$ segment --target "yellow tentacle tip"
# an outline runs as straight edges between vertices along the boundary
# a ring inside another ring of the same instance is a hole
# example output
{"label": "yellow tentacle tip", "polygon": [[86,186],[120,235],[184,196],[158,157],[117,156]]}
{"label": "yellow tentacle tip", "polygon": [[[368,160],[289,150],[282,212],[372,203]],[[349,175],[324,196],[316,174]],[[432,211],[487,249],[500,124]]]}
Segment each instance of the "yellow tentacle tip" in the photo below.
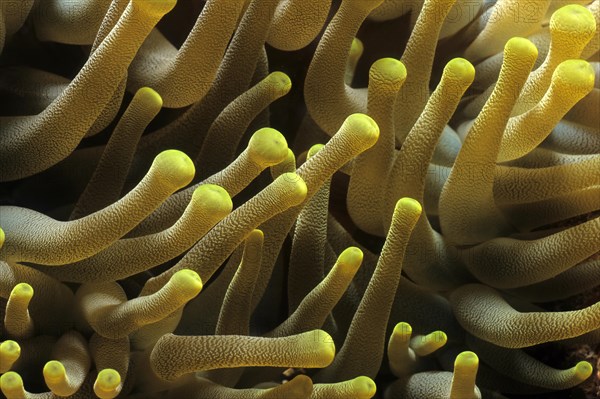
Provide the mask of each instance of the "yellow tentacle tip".
{"label": "yellow tentacle tip", "polygon": [[444,69],[444,76],[454,81],[460,82],[462,85],[469,86],[473,82],[475,75],[475,69],[471,62],[463,58],[458,57],[451,60],[447,63]]}
{"label": "yellow tentacle tip", "polygon": [[131,5],[137,10],[141,12],[150,17],[161,17],[165,14],[171,11],[175,6],[177,2],[176,0],[132,0]]}
{"label": "yellow tentacle tip", "polygon": [[366,145],[373,146],[379,137],[380,130],[376,122],[366,114],[356,113],[357,114],[352,114],[347,117],[342,126],[341,130],[348,130],[358,134],[360,138],[364,140]]}
{"label": "yellow tentacle tip", "polygon": [[2,228],[0,228],[0,247],[1,249],[3,245],[5,240],[5,234]]}
{"label": "yellow tentacle tip", "polygon": [[305,199],[308,192],[308,189],[305,182],[300,176],[295,173],[288,172],[283,174],[277,178],[276,182],[279,181],[283,183],[285,188],[292,203],[297,204],[301,203]]}
{"label": "yellow tentacle tip", "polygon": [[195,271],[188,269],[178,270],[171,278],[169,282],[175,285],[179,289],[181,294],[187,297],[193,297],[197,295],[202,289],[203,283],[199,275]]}
{"label": "yellow tentacle tip", "polygon": [[514,56],[520,58],[530,58],[534,60],[538,57],[538,51],[536,46],[529,40],[525,38],[519,37],[513,37],[507,41],[504,50],[505,57],[509,57]]}
{"label": "yellow tentacle tip", "polygon": [[581,381],[583,381],[587,379],[592,375],[593,369],[592,365],[589,362],[585,361],[580,361],[574,367],[577,378]]}
{"label": "yellow tentacle tip", "polygon": [[193,161],[184,153],[178,150],[170,149],[162,152],[157,155],[154,160],[151,168],[156,170],[162,181],[173,185],[177,188],[183,187],[191,182],[195,173],[195,167]]}
{"label": "yellow tentacle tip", "polygon": [[406,68],[402,62],[393,58],[381,58],[373,63],[370,70],[370,79],[374,80],[378,80],[390,85],[392,89],[397,90],[402,86],[407,76],[407,72]]}
{"label": "yellow tentacle tip", "polygon": [[5,372],[10,369],[13,363],[19,359],[21,352],[21,348],[19,344],[15,341],[11,340],[5,340],[0,345],[0,362],[1,360],[0,368],[0,372]]}
{"label": "yellow tentacle tip", "polygon": [[269,74],[265,79],[270,85],[276,93],[278,97],[287,94],[290,90],[292,86],[292,82],[288,75],[283,72],[276,71]]}
{"label": "yellow tentacle tip", "polygon": [[34,290],[32,286],[27,283],[20,283],[15,286],[11,292],[10,297],[13,298],[23,300],[29,300],[33,297],[34,293]]}
{"label": "yellow tentacle tip", "polygon": [[285,160],[288,154],[288,145],[283,135],[277,130],[270,128],[261,128],[254,133],[249,141],[248,148],[249,154],[252,160],[263,167],[273,166]]}
{"label": "yellow tentacle tip", "polygon": [[401,323],[397,323],[393,330],[392,334],[395,338],[399,339],[404,342],[409,340],[412,334],[412,328],[410,324],[405,322],[399,322]]}
{"label": "yellow tentacle tip", "polygon": [[163,100],[159,93],[151,88],[147,87],[142,87],[136,92],[134,97],[139,98],[146,106],[150,107],[154,107],[161,108],[163,104]]}
{"label": "yellow tentacle tip", "polygon": [[360,57],[364,51],[364,45],[361,40],[355,37],[352,42],[350,50],[350,57]]}
{"label": "yellow tentacle tip", "polygon": [[421,215],[422,211],[422,207],[420,203],[416,200],[408,197],[404,197],[397,201],[395,209],[399,211],[413,215],[417,218]]}
{"label": "yellow tentacle tip", "polygon": [[18,373],[10,371],[0,376],[0,389],[5,396],[9,399],[22,397],[22,393],[24,388],[23,383],[21,376]]}
{"label": "yellow tentacle tip", "polygon": [[364,254],[359,248],[355,247],[349,247],[344,250],[339,256],[337,262],[339,266],[343,268],[343,270],[350,272],[356,272],[362,263]]}
{"label": "yellow tentacle tip", "polygon": [[53,360],[46,363],[43,369],[43,375],[47,385],[53,385],[61,383],[67,379],[66,371],[64,366],[60,361]]}
{"label": "yellow tentacle tip", "polygon": [[360,376],[352,380],[352,385],[353,389],[352,390],[355,398],[362,399],[369,399],[373,397],[376,393],[377,387],[374,381],[370,378],[366,376]]}
{"label": "yellow tentacle tip", "polygon": [[306,155],[307,159],[309,159],[312,157],[321,150],[324,146],[323,144],[316,144],[312,146],[311,146],[308,151]]}
{"label": "yellow tentacle tip", "polygon": [[469,351],[465,351],[458,354],[455,360],[454,364],[455,368],[464,369],[477,369],[479,364],[479,359],[477,355],[473,352]]}
{"label": "yellow tentacle tip", "polygon": [[334,359],[336,351],[334,340],[325,330],[317,329],[300,334],[302,337],[305,344],[314,348],[315,344],[319,354],[319,364],[323,367],[329,366]]}
{"label": "yellow tentacle tip", "polygon": [[197,187],[192,194],[192,202],[208,212],[213,217],[223,218],[232,211],[233,206],[231,197],[225,189],[217,185],[209,184],[204,184]]}
{"label": "yellow tentacle tip", "polygon": [[553,82],[568,90],[586,94],[594,88],[595,72],[589,62],[582,60],[575,59],[573,60],[567,60],[558,65],[553,74]]}
{"label": "yellow tentacle tip", "polygon": [[571,34],[573,33],[581,35],[590,39],[596,30],[596,26],[595,19],[591,11],[582,5],[575,4],[571,4],[560,8],[553,13],[550,22],[550,29],[553,35],[558,32]]}
{"label": "yellow tentacle tip", "polygon": [[112,369],[102,369],[98,374],[93,387],[94,393],[101,399],[113,399],[119,394],[121,385],[121,376],[116,370]]}
{"label": "yellow tentacle tip", "polygon": [[258,229],[253,229],[255,230],[251,231],[249,235],[247,236],[246,241],[249,245],[262,245],[264,241],[264,233],[262,230]]}

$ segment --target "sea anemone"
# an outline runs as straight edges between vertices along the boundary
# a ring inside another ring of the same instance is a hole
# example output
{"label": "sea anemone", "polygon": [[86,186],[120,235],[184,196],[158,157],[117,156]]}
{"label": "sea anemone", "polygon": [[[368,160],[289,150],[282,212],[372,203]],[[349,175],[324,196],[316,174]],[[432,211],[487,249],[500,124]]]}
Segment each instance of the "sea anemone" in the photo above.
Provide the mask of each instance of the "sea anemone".
{"label": "sea anemone", "polygon": [[560,398],[577,393],[591,398],[600,395],[598,356],[600,349],[600,175],[599,0],[538,1],[494,0],[210,0],[193,2],[170,0],[31,0],[0,3],[0,185],[0,388],[6,399],[67,397],[76,398],[317,399],[370,398]]}

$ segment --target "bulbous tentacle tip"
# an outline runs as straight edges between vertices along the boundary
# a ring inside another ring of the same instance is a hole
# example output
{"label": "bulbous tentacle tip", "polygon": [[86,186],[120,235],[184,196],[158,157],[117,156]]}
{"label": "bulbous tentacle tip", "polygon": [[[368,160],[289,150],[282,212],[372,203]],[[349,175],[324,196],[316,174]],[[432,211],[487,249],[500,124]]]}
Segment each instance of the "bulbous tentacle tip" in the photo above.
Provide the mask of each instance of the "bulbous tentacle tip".
{"label": "bulbous tentacle tip", "polygon": [[514,57],[520,59],[529,59],[533,60],[537,59],[538,54],[538,50],[536,46],[529,40],[525,38],[519,37],[513,37],[507,41],[504,50],[504,54],[505,58],[510,58]]}
{"label": "bulbous tentacle tip", "polygon": [[121,385],[121,376],[116,370],[112,369],[102,369],[98,374],[93,386],[94,393],[101,399],[113,399],[119,394]]}
{"label": "bulbous tentacle tip", "polygon": [[376,142],[379,137],[380,131],[379,127],[375,121],[372,118],[365,114],[360,113],[356,113],[348,116],[344,122],[340,130],[348,129],[349,130],[354,131],[360,135],[368,144],[372,145]]}
{"label": "bulbous tentacle tip", "polygon": [[336,350],[334,341],[330,334],[323,330],[318,329],[311,332],[309,338],[319,345],[319,349],[321,356],[322,362],[327,365],[331,364],[335,358]]}
{"label": "bulbous tentacle tip", "polygon": [[195,271],[188,269],[183,269],[178,271],[171,277],[170,282],[176,286],[182,295],[193,297],[197,295],[202,289],[203,283],[199,275]]}
{"label": "bulbous tentacle tip", "polygon": [[5,234],[3,229],[1,227],[0,229],[0,249],[1,249],[4,243],[5,239]]}
{"label": "bulbous tentacle tip", "polygon": [[587,8],[578,4],[571,4],[563,7],[554,12],[550,20],[550,29],[552,34],[559,33],[565,33],[572,34],[572,33],[589,35],[591,37],[596,30],[596,26],[595,19],[591,11]]}
{"label": "bulbous tentacle tip", "polygon": [[0,376],[0,389],[5,396],[10,399],[10,398],[19,397],[14,394],[23,390],[23,381],[21,377],[17,372],[10,371]]}
{"label": "bulbous tentacle tip", "polygon": [[1,362],[0,367],[0,373],[8,371],[14,362],[18,360],[21,354],[21,347],[16,341],[12,340],[5,340],[0,345],[0,358]]}
{"label": "bulbous tentacle tip", "polygon": [[195,174],[195,167],[193,161],[184,153],[178,150],[170,149],[162,152],[157,155],[154,160],[151,169],[154,169],[160,177],[161,181],[179,188],[183,187],[191,182]]}
{"label": "bulbous tentacle tip", "polygon": [[571,91],[579,93],[586,94],[594,88],[595,78],[595,72],[590,63],[584,60],[576,59],[563,61],[555,70],[552,79],[554,83]]}
{"label": "bulbous tentacle tip", "polygon": [[406,213],[416,218],[420,216],[422,212],[422,207],[420,203],[416,200],[412,198],[404,197],[397,201],[395,208],[396,212],[401,212]]}
{"label": "bulbous tentacle tip", "polygon": [[316,144],[312,146],[311,146],[306,154],[306,158],[309,159],[312,157],[325,146],[322,144]]}
{"label": "bulbous tentacle tip", "polygon": [[43,371],[43,375],[47,385],[51,385],[58,384],[66,380],[67,378],[66,370],[63,364],[59,361],[55,360],[51,360],[44,365]]}
{"label": "bulbous tentacle tip", "polygon": [[204,184],[197,187],[192,194],[192,202],[202,208],[206,210],[212,215],[223,218],[231,212],[233,207],[232,200],[228,192],[223,188],[217,185],[211,184]]}
{"label": "bulbous tentacle tip", "polygon": [[409,323],[403,322],[399,322],[401,323],[397,323],[393,330],[392,335],[403,340],[404,341],[409,340],[412,334],[412,327]]}
{"label": "bulbous tentacle tip", "polygon": [[134,8],[138,11],[143,13],[149,17],[157,17],[159,18],[171,11],[175,6],[178,0],[132,0],[131,3]]}
{"label": "bulbous tentacle tip", "polygon": [[284,184],[286,188],[291,202],[296,204],[300,204],[305,199],[308,192],[308,189],[303,179],[296,173],[289,172],[281,175],[276,181],[280,180]]}
{"label": "bulbous tentacle tip", "polygon": [[353,397],[360,399],[369,399],[373,397],[376,393],[377,387],[374,381],[370,378],[366,376],[360,376],[352,380],[352,384],[354,396]]}
{"label": "bulbous tentacle tip", "polygon": [[475,69],[471,62],[463,58],[458,57],[451,60],[447,63],[444,69],[444,73],[447,77],[460,82],[467,86],[471,84],[475,77]]}
{"label": "bulbous tentacle tip", "polygon": [[27,283],[18,283],[12,290],[10,296],[12,298],[23,300],[29,300],[33,297],[34,293],[34,290],[32,286]]}
{"label": "bulbous tentacle tip", "polygon": [[163,104],[163,100],[159,93],[153,89],[149,87],[142,87],[135,93],[135,97],[137,97],[142,100],[145,105],[150,107],[154,107],[161,108]]}
{"label": "bulbous tentacle tip", "polygon": [[279,95],[277,96],[282,96],[286,94],[291,90],[292,84],[291,80],[288,75],[283,72],[279,71],[274,71],[268,75],[265,79],[270,83],[273,89]]}
{"label": "bulbous tentacle tip", "polygon": [[338,258],[338,262],[339,266],[346,270],[350,272],[355,272],[360,266],[363,260],[364,253],[359,248],[355,247],[349,247],[340,254]]}
{"label": "bulbous tentacle tip", "polygon": [[392,58],[381,58],[373,63],[370,69],[370,80],[378,80],[387,84],[394,90],[399,90],[406,79],[407,75],[407,71],[405,65],[399,60]]}
{"label": "bulbous tentacle tip", "polygon": [[364,51],[364,45],[362,41],[358,38],[354,37],[352,42],[350,50],[350,54],[355,56],[360,57]]}
{"label": "bulbous tentacle tip", "polygon": [[578,379],[583,382],[591,376],[593,371],[593,367],[589,362],[585,361],[579,361],[575,366],[575,373]]}
{"label": "bulbous tentacle tip", "polygon": [[479,359],[477,355],[473,352],[469,351],[465,351],[458,354],[456,358],[454,363],[455,369],[459,368],[460,369],[477,369],[479,365]]}
{"label": "bulbous tentacle tip", "polygon": [[267,167],[275,165],[285,160],[288,154],[288,145],[286,140],[280,132],[272,128],[261,128],[254,133],[250,139],[248,146],[249,153],[252,160],[263,167]]}

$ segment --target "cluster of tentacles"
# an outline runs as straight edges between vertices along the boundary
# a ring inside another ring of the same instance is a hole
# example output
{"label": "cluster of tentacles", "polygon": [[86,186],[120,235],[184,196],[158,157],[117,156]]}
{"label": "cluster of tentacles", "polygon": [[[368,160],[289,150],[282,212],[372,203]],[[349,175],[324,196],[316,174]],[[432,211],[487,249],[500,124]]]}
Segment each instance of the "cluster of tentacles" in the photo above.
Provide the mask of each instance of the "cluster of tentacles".
{"label": "cluster of tentacles", "polygon": [[[600,88],[599,37],[600,1],[518,0],[210,0],[193,2],[170,0],[26,0],[0,2],[0,200],[0,384],[5,398],[189,398],[193,399],[506,398],[514,394],[548,398],[586,382],[589,395],[600,394],[600,376],[594,363],[579,359],[565,366],[565,347],[600,348],[600,216]],[[568,307],[574,297],[581,306]]]}

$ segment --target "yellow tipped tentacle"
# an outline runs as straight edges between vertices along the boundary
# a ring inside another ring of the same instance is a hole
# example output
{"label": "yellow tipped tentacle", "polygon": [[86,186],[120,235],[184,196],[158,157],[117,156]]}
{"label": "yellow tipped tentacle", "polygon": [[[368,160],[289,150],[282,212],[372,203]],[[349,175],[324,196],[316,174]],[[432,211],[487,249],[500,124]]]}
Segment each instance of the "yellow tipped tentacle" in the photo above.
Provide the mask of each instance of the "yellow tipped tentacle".
{"label": "yellow tipped tentacle", "polygon": [[313,392],[310,398],[313,399],[341,399],[345,398],[364,399],[369,399],[375,396],[377,389],[375,382],[371,378],[364,376],[359,376],[350,380],[335,383],[325,384],[313,384]]}
{"label": "yellow tipped tentacle", "polygon": [[410,344],[412,332],[412,328],[410,324],[405,322],[399,322],[394,328],[388,342],[387,353],[390,370],[397,378],[401,378],[412,373],[416,363],[415,351],[410,348]]}
{"label": "yellow tipped tentacle", "polygon": [[127,336],[116,340],[105,338],[98,334],[93,334],[89,342],[89,347],[92,358],[96,368],[99,372],[94,385],[94,391],[99,398],[104,399],[112,399],[120,393],[123,387],[123,380],[127,376],[130,364],[130,341]]}
{"label": "yellow tipped tentacle", "polygon": [[52,351],[54,359],[46,363],[43,369],[43,374],[46,384],[52,393],[58,396],[69,396],[75,394],[82,386],[88,374],[91,364],[91,360],[86,339],[79,333],[74,330],[63,335],[56,343]]}
{"label": "yellow tipped tentacle", "polygon": [[95,332],[107,338],[114,339],[119,339],[124,337],[144,326],[162,320],[183,306],[200,292],[203,284],[197,273],[191,270],[183,269],[173,274],[166,284],[155,293],[128,300],[120,287],[115,282],[83,284],[77,293],[83,316]]}
{"label": "yellow tipped tentacle", "polygon": [[454,369],[449,398],[452,399],[475,399],[479,396],[475,384],[479,363],[478,357],[474,352],[466,351],[458,354],[455,360]]}
{"label": "yellow tipped tentacle", "polygon": [[189,187],[174,194],[135,228],[132,232],[133,237],[158,232],[167,228],[180,218],[185,208],[190,203],[194,190],[201,184],[213,184],[223,187],[231,197],[234,197],[256,178],[266,167],[273,166],[285,160],[288,155],[287,148],[287,143],[283,135],[273,128],[262,128],[255,132],[251,139],[247,148],[231,163],[223,169],[199,183]]}
{"label": "yellow tipped tentacle", "polygon": [[[72,327],[73,305],[73,294],[70,288],[44,273],[24,265],[4,262],[0,261],[0,297],[8,299],[13,288],[17,285],[24,282],[30,285],[35,293],[30,302],[27,309],[35,325],[36,334],[44,334],[59,335]],[[62,317],[55,317],[59,313]]]}
{"label": "yellow tipped tentacle", "polygon": [[[574,60],[580,57],[582,50],[594,35],[596,31],[596,25],[593,14],[583,6],[576,4],[571,4],[563,7],[553,13],[550,22],[551,43],[546,58],[540,67],[533,71],[524,86],[511,115],[519,115],[531,109],[540,102],[551,85],[551,81],[555,80],[556,70],[560,64],[568,60]],[[576,70],[562,72],[562,79],[567,79],[571,72],[577,74]]]}
{"label": "yellow tipped tentacle", "polygon": [[335,264],[322,282],[306,295],[292,314],[280,325],[266,335],[277,337],[300,333],[305,331],[322,327],[325,321],[348,287],[359,268],[362,262],[363,256],[363,252],[359,249],[355,247],[350,247],[343,251],[339,256]]}
{"label": "yellow tipped tentacle", "polygon": [[268,338],[232,335],[220,336],[176,336],[168,333],[161,338],[153,349],[150,357],[151,365],[155,373],[162,379],[173,380],[185,374],[197,371],[248,366],[291,367],[321,368],[331,364],[335,354],[335,346],[330,335],[321,330],[313,330],[301,334],[280,338]]}
{"label": "yellow tipped tentacle", "polygon": [[480,281],[497,288],[516,288],[550,279],[592,256],[600,250],[600,244],[596,238],[600,232],[600,216],[588,221],[538,239],[521,240],[507,237],[501,237],[490,240],[470,248],[461,250],[461,255],[470,272]]}
{"label": "yellow tipped tentacle", "polygon": [[417,356],[426,356],[434,352],[442,347],[446,344],[448,338],[446,334],[442,331],[435,331],[426,335],[417,335],[411,338],[410,344],[410,348],[414,351]]}
{"label": "yellow tipped tentacle", "polygon": [[523,156],[530,152],[546,138],[553,128],[572,107],[585,96],[592,91],[594,84],[594,72],[589,63],[582,60],[567,60],[558,65],[552,76],[550,87],[542,99],[528,111],[510,119],[503,136],[497,162],[506,162]]}
{"label": "yellow tipped tentacle", "polygon": [[120,392],[122,387],[122,383],[120,374],[116,370],[110,369],[102,369],[98,374],[94,383],[93,388],[94,392],[98,398],[103,399],[114,399]]}
{"label": "yellow tipped tentacle", "polygon": [[479,284],[468,284],[459,288],[452,293],[450,299],[456,318],[466,331],[479,338],[499,346],[507,348],[522,348],[547,342],[577,337],[586,333],[597,330],[600,325],[600,302],[580,310],[557,312],[531,312],[523,313],[519,312],[509,305],[495,289]]}
{"label": "yellow tipped tentacle", "polygon": [[394,296],[399,283],[403,259],[411,233],[422,211],[422,207],[416,200],[409,198],[402,198],[397,203],[391,227],[383,247],[382,252],[367,288],[350,325],[349,330],[341,350],[331,366],[318,374],[320,381],[329,381],[352,378],[358,375],[365,375],[374,378],[381,365],[385,343],[385,331],[392,306]]}
{"label": "yellow tipped tentacle", "polygon": [[401,62],[392,58],[382,58],[371,65],[368,93],[368,101],[367,112],[377,123],[380,129],[380,137],[373,147],[356,157],[354,161],[348,190],[347,201],[348,211],[354,223],[363,230],[371,234],[383,235],[384,199],[380,194],[381,187],[387,184],[387,177],[393,161],[395,144],[393,109],[397,94],[405,80],[407,75],[406,69]]}
{"label": "yellow tipped tentacle", "polygon": [[[198,271],[203,281],[208,281],[224,261],[252,230],[265,221],[291,207],[303,202],[307,194],[307,186],[301,177],[293,173],[285,173],[255,196],[227,216],[198,242],[178,263],[166,272],[149,280],[142,291],[145,294],[157,291],[167,278],[177,271],[186,268]],[[209,252],[206,248],[213,248]]]}
{"label": "yellow tipped tentacle", "polygon": [[228,105],[223,110],[211,125],[208,131],[196,160],[200,170],[200,177],[204,178],[217,173],[226,167],[234,159],[239,142],[249,125],[257,116],[261,112],[273,102],[288,93],[292,86],[291,80],[285,73],[276,71],[270,74],[251,88],[244,92]]}
{"label": "yellow tipped tentacle", "polygon": [[157,233],[133,238],[120,239],[104,250],[95,255],[81,261],[58,267],[44,268],[44,272],[63,281],[78,282],[98,282],[119,280],[136,274],[163,263],[181,254],[191,247],[213,227],[226,216],[230,213],[233,205],[228,193],[221,187],[210,184],[200,184],[194,191],[187,207],[180,218],[170,227]]}
{"label": "yellow tipped tentacle", "polygon": [[[432,174],[429,167],[437,144],[450,118],[462,96],[473,80],[475,68],[463,58],[455,58],[446,64],[441,82],[431,96],[423,112],[409,133],[396,157],[388,179],[389,183],[385,193],[385,214],[390,215],[393,211],[394,202],[405,195],[424,203],[427,180],[433,177],[441,177],[438,173]],[[448,246],[442,236],[432,228],[427,218],[420,218],[411,238],[413,250],[408,252],[405,261],[405,271],[415,281],[433,288],[446,288],[465,278],[455,272],[457,261],[454,249]],[[384,229],[388,229],[388,219],[384,217]]]}
{"label": "yellow tipped tentacle", "polygon": [[35,293],[32,286],[26,283],[20,283],[15,286],[11,292],[6,305],[6,309],[4,319],[4,326],[6,334],[11,337],[17,339],[25,339],[34,336],[34,322],[30,316],[29,308],[30,302]]}
{"label": "yellow tipped tentacle", "polygon": [[21,354],[21,348],[19,344],[15,341],[11,340],[5,340],[0,345],[0,374],[8,372],[16,361],[18,360]]}
{"label": "yellow tipped tentacle", "polygon": [[354,78],[356,69],[359,61],[364,51],[364,46],[361,40],[355,37],[352,42],[350,49],[346,66],[344,81],[346,85],[351,86]]}
{"label": "yellow tipped tentacle", "polygon": [[545,388],[551,390],[563,390],[571,388],[581,383],[591,376],[593,369],[591,364],[585,361],[581,361],[572,367],[564,370],[553,368],[539,361],[522,350],[516,349],[509,349],[503,348],[476,338],[467,334],[467,340],[469,347],[476,351],[484,362],[498,372],[518,381],[532,386]]}
{"label": "yellow tipped tentacle", "polygon": [[[445,237],[452,243],[459,245],[475,244],[511,231],[510,227],[495,205],[493,195],[493,176],[496,165],[496,159],[501,143],[502,135],[507,123],[518,92],[525,81],[537,56],[537,49],[530,41],[520,38],[513,38],[506,44],[503,65],[500,77],[492,95],[471,128],[465,140],[440,197],[440,224]],[[469,195],[465,196],[466,191]]]}
{"label": "yellow tipped tentacle", "polygon": [[171,10],[175,4],[175,0],[154,1],[132,0],[124,11],[115,27],[90,57],[80,72],[71,83],[42,113],[32,116],[2,117],[3,133],[0,137],[0,169],[2,173],[0,180],[9,181],[29,176],[46,169],[67,157],[76,147],[113,96],[114,91],[125,76],[128,66],[141,44],[163,15]]}
{"label": "yellow tipped tentacle", "polygon": [[125,112],[121,117],[102,153],[101,157],[84,191],[79,198],[70,216],[71,220],[78,219],[108,206],[119,199],[139,140],[146,127],[158,113],[162,106],[162,99],[158,93],[150,88],[144,87],[136,92]]}
{"label": "yellow tipped tentacle", "polygon": [[[313,146],[310,151],[316,151],[297,171],[298,175],[306,182],[307,192],[304,202],[311,199],[317,192],[331,177],[339,169],[357,155],[374,145],[379,136],[379,129],[375,121],[367,115],[361,114],[353,114],[348,116],[338,131],[328,142],[324,147]],[[263,264],[261,268],[261,277],[257,281],[253,298],[253,306],[257,305],[265,290],[282,244],[302,209],[301,205],[297,206],[266,222],[262,227],[266,234],[265,249],[263,256]]]}
{"label": "yellow tipped tentacle", "polygon": [[129,231],[174,192],[188,184],[194,176],[194,165],[189,157],[177,150],[167,150],[157,155],[149,171],[139,184],[120,200],[105,208],[83,218],[68,222],[60,222],[40,213],[27,209],[13,206],[1,207],[4,228],[8,238],[0,252],[0,258],[11,261],[32,262],[52,266],[75,262],[92,255],[105,248]]}
{"label": "yellow tipped tentacle", "polygon": [[7,399],[27,399],[29,395],[24,388],[23,381],[20,375],[15,372],[10,371],[0,376],[0,389]]}

